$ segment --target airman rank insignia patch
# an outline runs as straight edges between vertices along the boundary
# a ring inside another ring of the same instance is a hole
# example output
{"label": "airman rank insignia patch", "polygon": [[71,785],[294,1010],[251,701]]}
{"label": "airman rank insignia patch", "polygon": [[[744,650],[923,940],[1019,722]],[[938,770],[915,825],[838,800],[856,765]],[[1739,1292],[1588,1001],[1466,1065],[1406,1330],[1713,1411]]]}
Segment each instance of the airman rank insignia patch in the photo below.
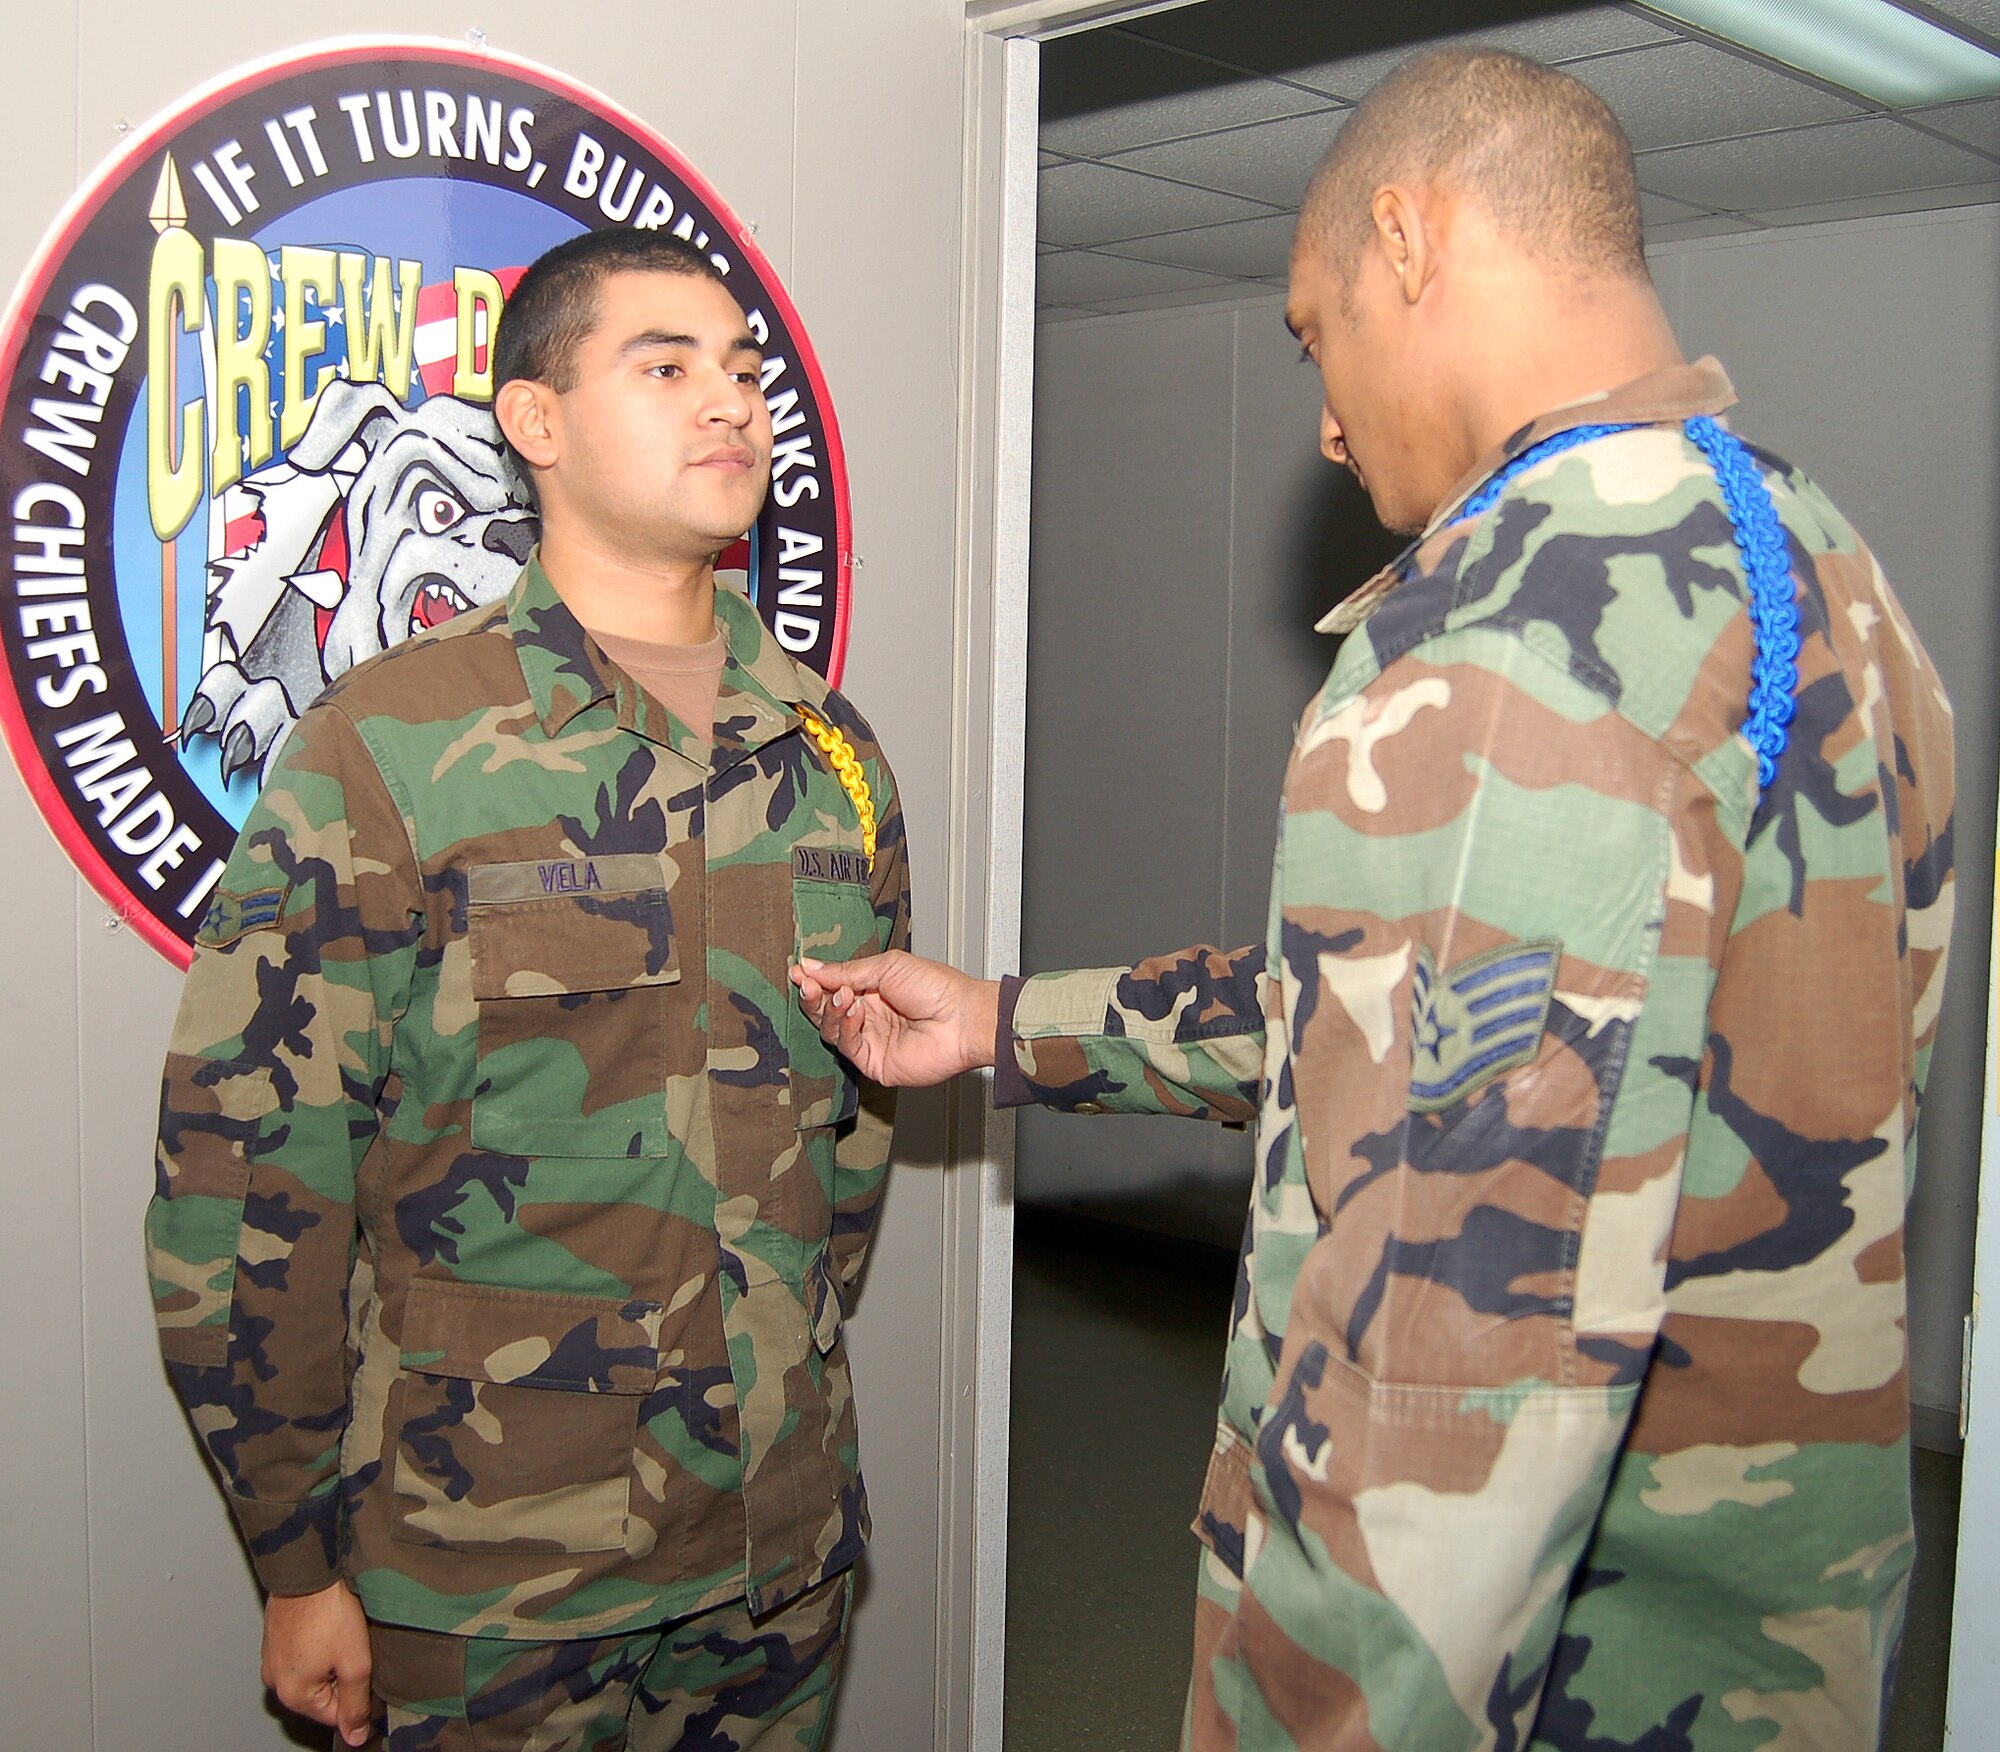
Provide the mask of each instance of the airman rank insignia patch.
{"label": "airman rank insignia patch", "polygon": [[210,947],[223,947],[253,932],[275,928],[281,922],[290,888],[288,884],[240,892],[218,887],[204,915],[196,935],[197,943]]}
{"label": "airman rank insignia patch", "polygon": [[1408,1107],[1413,1112],[1436,1112],[1457,1103],[1505,1072],[1533,1060],[1540,1047],[1561,955],[1560,941],[1549,939],[1507,944],[1462,962],[1440,974],[1427,947],[1418,949],[1412,985],[1412,1054]]}

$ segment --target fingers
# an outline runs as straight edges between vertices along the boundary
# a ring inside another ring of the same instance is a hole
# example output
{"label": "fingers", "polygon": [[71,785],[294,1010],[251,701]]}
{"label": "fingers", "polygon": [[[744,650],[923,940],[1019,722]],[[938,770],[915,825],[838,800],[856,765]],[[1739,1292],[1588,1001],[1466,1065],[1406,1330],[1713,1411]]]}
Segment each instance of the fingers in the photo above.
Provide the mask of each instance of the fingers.
{"label": "fingers", "polygon": [[330,1672],[314,1676],[303,1673],[266,1674],[266,1683],[280,1704],[288,1711],[329,1727],[340,1725],[338,1688]]}
{"label": "fingers", "polygon": [[845,962],[829,964],[802,957],[798,966],[825,988],[862,992],[878,990],[886,973],[897,958],[895,951],[879,955],[859,957]]}
{"label": "fingers", "polygon": [[857,1059],[871,1023],[884,1028],[891,1015],[880,998],[869,994],[835,994],[827,1019],[820,1024],[823,1039],[851,1060]]}
{"label": "fingers", "polygon": [[370,1665],[364,1660],[357,1675],[352,1670],[336,1675],[336,1722],[341,1738],[349,1745],[359,1747],[369,1738],[372,1708]]}
{"label": "fingers", "polygon": [[805,967],[818,965],[809,963],[804,966],[793,966],[790,977],[799,994],[800,1007],[830,1045],[834,1043],[834,1028],[841,1014],[853,1000],[853,994],[832,983],[831,977],[838,969],[820,969],[825,978],[817,978]]}

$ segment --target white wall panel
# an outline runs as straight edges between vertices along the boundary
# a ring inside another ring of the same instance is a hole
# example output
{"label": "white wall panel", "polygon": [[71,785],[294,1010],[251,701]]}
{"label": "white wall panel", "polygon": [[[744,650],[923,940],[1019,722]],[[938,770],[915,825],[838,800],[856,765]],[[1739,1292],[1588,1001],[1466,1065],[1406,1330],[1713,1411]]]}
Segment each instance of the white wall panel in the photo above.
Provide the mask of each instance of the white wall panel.
{"label": "white wall panel", "polygon": [[[855,516],[854,633],[843,687],[880,735],[897,775],[910,836],[917,947],[943,953],[954,605],[961,92],[962,5],[943,0],[887,5],[806,0],[799,10],[795,96],[798,142],[790,222],[797,249],[789,286],[826,371],[847,451]],[[857,1615],[838,1736],[841,1746],[887,1752],[932,1745],[934,1701],[928,1675],[939,1609],[940,1428],[947,1319],[941,1263],[948,1247],[942,1097],[926,1092],[906,1097],[899,1112],[898,1162],[851,1332],[864,1467],[876,1529],[865,1567],[865,1610]]]}
{"label": "white wall panel", "polygon": [[1313,631],[1316,622],[1345,594],[1401,549],[1401,541],[1383,533],[1358,485],[1319,455],[1317,437],[1322,396],[1317,370],[1301,360],[1299,344],[1283,327],[1283,296],[1239,305],[1232,313],[1236,366],[1233,577],[1229,689],[1228,838],[1223,933],[1230,943],[1264,940],[1279,795],[1297,719],[1328,676],[1338,641]]}
{"label": "white wall panel", "polygon": [[[1098,965],[1203,941],[1232,947],[1264,938],[1278,798],[1294,725],[1331,665],[1334,642],[1312,631],[1317,618],[1401,545],[1381,532],[1357,487],[1317,453],[1318,381],[1282,325],[1283,298],[1275,294],[1220,306],[1043,326],[1038,372],[1034,574],[1031,620],[1029,796],[1023,966]],[[1233,1249],[1241,1233],[1252,1158],[1249,1134],[1169,1119],[1083,1120],[1029,1111],[1020,1116],[1020,1196]]]}
{"label": "white wall panel", "polygon": [[[1233,334],[1229,312],[1180,311],[1102,323],[1044,326],[1038,338],[1030,611],[1022,967],[1105,965],[1221,936],[1231,575]],[[1017,1189],[1023,1202],[1055,1204],[1198,1236],[1239,1233],[1243,1202],[1215,1161],[1218,1147],[1240,1152],[1241,1140],[1211,1127],[1162,1118],[1082,1119],[1027,1109],[1018,1116]]]}
{"label": "white wall panel", "polygon": [[16,1585],[0,1603],[0,1643],[6,1647],[7,1678],[0,1681],[0,1708],[21,1745],[61,1746],[77,1720],[78,1700],[90,1697],[90,1617],[85,1480],[83,1205],[78,1172],[79,1059],[82,1049],[75,992],[79,886],[11,766],[0,778],[0,838],[8,847],[10,943],[0,981],[0,1108],[8,1131],[0,1153],[0,1331],[8,1335],[0,1371],[0,1478],[0,1575],[35,1579],[32,1590]]}
{"label": "white wall panel", "polygon": [[[75,995],[79,886],[12,768],[0,780],[0,842],[8,847],[7,952],[0,966],[0,1108],[8,1131],[0,1156],[0,1331],[6,1334],[0,1438],[0,1575],[35,1580],[0,1609],[0,1642],[7,1650],[8,1679],[0,1682],[0,1713],[20,1745],[61,1746],[90,1695],[88,1556],[83,1456],[85,1439],[82,1258],[84,1215],[78,1175],[78,1060],[81,1048]],[[10,282],[24,268],[44,225],[75,186],[77,145],[73,114],[61,103],[34,130],[12,130],[7,141],[11,198],[0,211],[0,279]],[[24,114],[51,88],[67,95],[76,87],[76,5],[60,0],[8,23],[8,53],[0,62],[0,101],[8,114]]]}

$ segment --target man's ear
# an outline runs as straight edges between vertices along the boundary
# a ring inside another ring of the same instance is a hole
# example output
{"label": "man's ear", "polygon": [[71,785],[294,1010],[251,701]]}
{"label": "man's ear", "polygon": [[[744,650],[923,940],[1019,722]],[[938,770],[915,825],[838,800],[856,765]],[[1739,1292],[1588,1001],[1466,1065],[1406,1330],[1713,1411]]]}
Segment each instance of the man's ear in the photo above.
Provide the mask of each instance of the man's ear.
{"label": "man's ear", "polygon": [[515,378],[500,387],[493,404],[494,415],[508,443],[525,463],[534,468],[549,468],[557,461],[559,420],[552,392],[544,385],[526,378]]}
{"label": "man's ear", "polygon": [[1402,184],[1390,184],[1377,190],[1371,203],[1375,246],[1380,249],[1400,288],[1404,303],[1415,304],[1439,268],[1436,229],[1416,190]]}

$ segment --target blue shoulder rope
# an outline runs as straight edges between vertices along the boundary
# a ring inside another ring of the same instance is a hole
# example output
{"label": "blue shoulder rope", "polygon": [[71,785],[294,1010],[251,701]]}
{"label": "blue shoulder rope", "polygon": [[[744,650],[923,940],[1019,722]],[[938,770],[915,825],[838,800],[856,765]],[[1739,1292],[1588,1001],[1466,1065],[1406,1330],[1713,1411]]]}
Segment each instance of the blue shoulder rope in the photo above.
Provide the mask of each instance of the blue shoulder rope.
{"label": "blue shoulder rope", "polygon": [[[1714,469],[1749,585],[1747,605],[1756,644],[1744,733],[1757,754],[1760,789],[1772,786],[1794,714],[1800,639],[1785,536],[1767,488],[1748,450],[1714,418],[1700,415],[1686,420],[1683,429]],[[1517,476],[1546,459],[1606,435],[1633,429],[1630,424],[1594,424],[1566,429],[1526,449],[1483,482],[1453,513],[1454,520],[1485,514]]]}

